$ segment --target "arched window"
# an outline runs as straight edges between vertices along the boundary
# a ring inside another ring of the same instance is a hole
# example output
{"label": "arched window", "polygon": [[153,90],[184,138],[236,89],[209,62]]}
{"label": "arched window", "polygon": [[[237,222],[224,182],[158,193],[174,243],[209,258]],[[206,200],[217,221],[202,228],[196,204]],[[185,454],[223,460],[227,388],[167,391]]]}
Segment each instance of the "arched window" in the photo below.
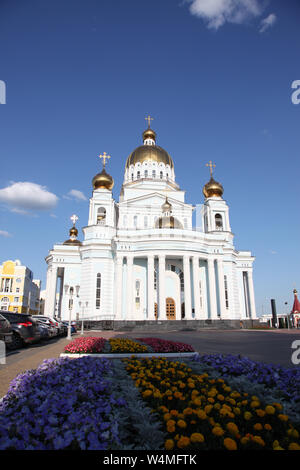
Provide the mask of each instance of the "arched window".
{"label": "arched window", "polygon": [[221,214],[216,214],[215,217],[215,222],[216,230],[222,230],[223,228],[223,223]]}
{"label": "arched window", "polygon": [[164,172],[160,171],[160,179],[163,179],[163,173]]}
{"label": "arched window", "polygon": [[133,222],[134,228],[137,228],[137,221],[138,219],[136,215],[135,215],[133,219]]}
{"label": "arched window", "polygon": [[145,170],[144,173],[145,178],[149,177],[148,176],[148,170]]}
{"label": "arched window", "polygon": [[140,177],[140,171],[137,171],[137,179],[141,178]]}
{"label": "arched window", "polygon": [[156,178],[156,171],[154,170],[152,170],[152,177],[155,178]]}
{"label": "arched window", "polygon": [[101,274],[99,273],[97,274],[96,283],[96,309],[100,309],[101,293]]}
{"label": "arched window", "polygon": [[132,172],[131,177],[132,182],[134,179],[134,174]]}
{"label": "arched window", "polygon": [[99,207],[97,211],[97,224],[104,224],[106,219],[106,209],[103,207]]}

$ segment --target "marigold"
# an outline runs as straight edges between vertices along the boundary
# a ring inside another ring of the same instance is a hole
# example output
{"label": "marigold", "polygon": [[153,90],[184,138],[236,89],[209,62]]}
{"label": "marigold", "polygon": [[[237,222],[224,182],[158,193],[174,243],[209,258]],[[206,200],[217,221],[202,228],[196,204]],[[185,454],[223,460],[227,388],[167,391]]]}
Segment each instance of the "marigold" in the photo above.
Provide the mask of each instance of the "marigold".
{"label": "marigold", "polygon": [[187,426],[186,422],[184,420],[180,419],[177,423],[177,426],[181,428],[186,428]]}
{"label": "marigold", "polygon": [[300,445],[294,442],[292,443],[290,443],[288,449],[289,450],[300,450]]}
{"label": "marigold", "polygon": [[197,415],[199,419],[204,420],[208,417],[207,416],[205,412],[206,411],[204,411],[200,409],[200,410],[197,411]]}
{"label": "marigold", "polygon": [[199,443],[204,442],[204,436],[200,433],[193,433],[190,437],[190,441],[193,443]]}
{"label": "marigold", "polygon": [[265,442],[263,440],[260,436],[255,435],[254,437],[253,435],[253,441],[262,446],[265,446]]}
{"label": "marigold", "polygon": [[268,431],[272,430],[272,426],[270,424],[266,423],[264,426],[264,428]]}
{"label": "marigold", "polygon": [[257,416],[262,417],[264,417],[266,413],[265,411],[261,409],[259,409],[255,410],[255,411],[257,415]]}
{"label": "marigold", "polygon": [[230,423],[227,423],[226,427],[229,432],[233,434],[234,434],[234,435],[239,433],[239,430],[236,424],[232,422],[228,422]]}
{"label": "marigold", "polygon": [[171,439],[167,439],[165,442],[165,449],[167,450],[171,450],[174,448],[174,444],[175,445],[173,440]]}
{"label": "marigold", "polygon": [[261,423],[255,423],[253,427],[256,431],[259,431],[263,429],[263,427]]}
{"label": "marigold", "polygon": [[267,405],[265,408],[266,413],[270,415],[273,415],[275,412],[275,408],[271,405]]}
{"label": "marigold", "polygon": [[212,430],[212,433],[216,436],[222,436],[224,433],[223,429],[219,426],[215,426]]}
{"label": "marigold", "polygon": [[177,442],[177,446],[178,448],[182,448],[187,447],[190,443],[190,439],[188,437],[184,436],[182,436]]}
{"label": "marigold", "polygon": [[237,450],[237,445],[235,441],[233,439],[229,438],[225,438],[223,442],[225,447],[226,447],[227,450]]}
{"label": "marigold", "polygon": [[287,415],[283,414],[279,414],[278,417],[281,421],[285,422],[288,421],[289,417]]}
{"label": "marigold", "polygon": [[252,418],[252,414],[251,413],[246,411],[244,414],[244,418],[247,422],[248,421]]}

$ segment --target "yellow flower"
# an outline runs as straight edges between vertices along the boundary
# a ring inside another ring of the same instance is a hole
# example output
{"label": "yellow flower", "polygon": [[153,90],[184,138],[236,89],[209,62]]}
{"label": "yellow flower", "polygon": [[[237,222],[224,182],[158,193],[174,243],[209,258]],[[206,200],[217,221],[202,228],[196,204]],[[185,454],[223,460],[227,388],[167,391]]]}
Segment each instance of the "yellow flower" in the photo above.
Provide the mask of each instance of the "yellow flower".
{"label": "yellow flower", "polygon": [[228,422],[230,423],[227,423],[226,427],[229,432],[235,435],[239,433],[239,430],[236,424],[232,422]]}
{"label": "yellow flower", "polygon": [[148,397],[152,395],[152,391],[148,389],[144,391],[142,395],[144,398]]}
{"label": "yellow flower", "polygon": [[171,417],[170,413],[165,413],[163,418],[164,418],[165,421],[168,421]]}
{"label": "yellow flower", "polygon": [[185,415],[189,415],[193,414],[193,412],[192,408],[186,408],[183,410],[183,414]]}
{"label": "yellow flower", "polygon": [[187,426],[186,422],[184,420],[180,419],[177,423],[177,426],[181,428],[186,428]]}
{"label": "yellow flower", "polygon": [[213,407],[212,405],[206,405],[204,409],[205,413],[208,414],[210,413]]}
{"label": "yellow flower", "polygon": [[234,413],[234,414],[239,415],[240,415],[241,411],[240,412],[240,408],[236,407],[233,409]]}
{"label": "yellow flower", "polygon": [[292,442],[294,443],[290,443],[288,449],[289,450],[300,450],[300,448],[299,444]]}
{"label": "yellow flower", "polygon": [[237,445],[235,441],[233,439],[229,438],[225,438],[224,441],[224,446],[225,446],[227,450],[237,450]]}
{"label": "yellow flower", "polygon": [[[201,406],[201,399],[197,397],[198,398],[194,398],[193,400],[193,404],[197,406]],[[213,400],[212,398],[211,400]]]}
{"label": "yellow flower", "polygon": [[171,450],[174,448],[174,444],[175,445],[173,440],[171,439],[167,439],[165,442],[165,449],[167,450]]}
{"label": "yellow flower", "polygon": [[255,410],[255,411],[257,415],[257,416],[262,417],[264,417],[266,413],[265,411],[261,409],[259,409]]}
{"label": "yellow flower", "polygon": [[171,410],[170,412],[171,416],[177,416],[178,415],[178,411],[176,410]]}
{"label": "yellow flower", "polygon": [[272,415],[275,413],[275,408],[271,405],[267,405],[265,408],[266,413]]}
{"label": "yellow flower", "polygon": [[212,430],[212,433],[216,436],[222,436],[224,433],[223,429],[219,426],[215,426]]}
{"label": "yellow flower", "polygon": [[190,439],[188,437],[184,436],[182,436],[177,442],[177,446],[178,448],[182,448],[187,447],[190,443]]}
{"label": "yellow flower", "polygon": [[259,431],[263,429],[263,425],[262,427],[261,423],[255,423],[253,427],[256,431]]}
{"label": "yellow flower", "polygon": [[240,441],[241,443],[241,444],[245,445],[249,442],[249,438],[245,436],[243,437],[242,437]]}
{"label": "yellow flower", "polygon": [[244,419],[247,421],[251,419],[252,415],[251,413],[246,411],[244,414]]}
{"label": "yellow flower", "polygon": [[222,394],[218,394],[217,397],[218,400],[220,401],[224,401],[224,396]]}
{"label": "yellow flower", "polygon": [[272,426],[270,424],[266,423],[264,426],[265,429],[269,431],[270,430],[272,430]]}
{"label": "yellow flower", "polygon": [[204,436],[200,433],[193,433],[190,437],[190,441],[193,443],[199,443],[204,442]]}
{"label": "yellow flower", "polygon": [[199,419],[204,420],[208,417],[207,416],[206,413],[202,410],[201,409],[197,411],[197,415]]}
{"label": "yellow flower", "polygon": [[260,406],[260,402],[256,400],[254,400],[250,403],[250,407],[253,408],[258,408]]}
{"label": "yellow flower", "polygon": [[295,429],[289,429],[287,433],[290,436],[296,439],[300,438],[299,437],[299,432]]}
{"label": "yellow flower", "polygon": [[253,441],[262,446],[265,446],[265,442],[263,440],[260,436],[255,436],[257,435],[253,436]]}
{"label": "yellow flower", "polygon": [[287,415],[283,414],[279,414],[278,417],[281,421],[285,422],[288,421],[289,417]]}

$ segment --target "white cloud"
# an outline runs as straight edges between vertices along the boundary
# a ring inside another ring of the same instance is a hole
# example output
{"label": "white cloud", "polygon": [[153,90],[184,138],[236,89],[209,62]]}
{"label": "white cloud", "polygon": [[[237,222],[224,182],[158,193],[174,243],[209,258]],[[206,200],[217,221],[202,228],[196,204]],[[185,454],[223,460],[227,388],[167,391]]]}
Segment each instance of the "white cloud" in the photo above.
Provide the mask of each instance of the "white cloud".
{"label": "white cloud", "polygon": [[67,199],[73,199],[71,198],[78,200],[76,201],[85,200],[83,201],[87,200],[87,199],[83,192],[82,192],[79,190],[73,189],[68,192],[67,196],[64,197]]}
{"label": "white cloud", "polygon": [[242,24],[252,17],[256,17],[262,14],[263,7],[259,4],[258,0],[191,0],[190,11],[192,14],[205,20],[208,24],[208,28],[216,30],[227,22],[231,23]]}
{"label": "white cloud", "polygon": [[261,27],[259,31],[259,32],[263,33],[264,32],[272,26],[273,26],[277,19],[276,15],[273,13],[272,13],[269,15],[261,21]]}
{"label": "white cloud", "polygon": [[46,187],[35,183],[27,182],[11,182],[9,186],[0,190],[0,202],[4,203],[10,206],[12,211],[23,214],[28,214],[28,211],[35,210],[49,210],[54,208],[58,201],[58,197],[54,194],[48,191]]}
{"label": "white cloud", "polygon": [[271,250],[268,252],[273,255],[276,255],[277,253],[277,251]]}
{"label": "white cloud", "polygon": [[9,237],[13,236],[8,232],[4,230],[0,230],[0,236]]}

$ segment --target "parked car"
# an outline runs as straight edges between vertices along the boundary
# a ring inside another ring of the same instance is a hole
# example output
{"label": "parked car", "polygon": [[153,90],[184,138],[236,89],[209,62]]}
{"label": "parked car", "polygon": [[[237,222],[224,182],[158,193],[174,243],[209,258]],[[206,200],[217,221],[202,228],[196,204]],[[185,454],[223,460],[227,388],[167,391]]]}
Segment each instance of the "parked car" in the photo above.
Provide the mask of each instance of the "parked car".
{"label": "parked car", "polygon": [[[71,322],[71,334],[76,333],[76,331],[77,331],[75,326],[72,323],[74,322]],[[69,322],[67,321],[66,321],[61,322],[64,324],[67,330],[68,333]]]}
{"label": "parked car", "polygon": [[0,340],[5,342],[6,345],[12,343],[12,335],[13,337],[12,328],[10,322],[3,316],[0,313]]}
{"label": "parked car", "polygon": [[46,340],[52,337],[53,335],[51,327],[44,322],[40,320],[36,319],[35,321],[37,322],[39,330],[41,334],[41,338],[42,340]]}
{"label": "parked car", "polygon": [[12,330],[12,342],[8,343],[8,347],[12,349],[20,348],[27,344],[37,343],[41,338],[41,334],[38,328],[36,321],[31,316],[27,314],[23,314],[15,313],[4,311],[0,311],[0,314],[10,322]]}
{"label": "parked car", "polygon": [[42,322],[48,326],[49,326],[50,330],[50,335],[51,337],[56,336],[58,336],[59,332],[59,328],[55,325],[54,321],[49,317],[41,315],[35,315],[34,318]]}

